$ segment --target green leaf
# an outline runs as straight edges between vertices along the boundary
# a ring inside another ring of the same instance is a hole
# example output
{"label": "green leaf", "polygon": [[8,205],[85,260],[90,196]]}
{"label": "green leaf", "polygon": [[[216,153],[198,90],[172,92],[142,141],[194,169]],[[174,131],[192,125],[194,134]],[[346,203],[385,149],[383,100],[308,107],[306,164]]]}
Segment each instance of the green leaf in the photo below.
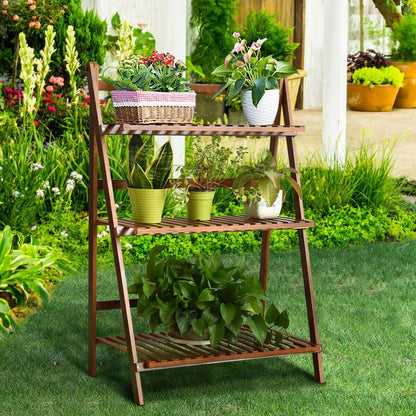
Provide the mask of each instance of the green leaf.
{"label": "green leaf", "polygon": [[229,330],[237,337],[243,324],[243,319],[241,315],[241,312],[237,312],[236,315],[233,320],[229,325],[227,325],[228,330]]}
{"label": "green leaf", "polygon": [[266,77],[261,77],[257,78],[254,82],[254,86],[252,92],[252,97],[253,105],[256,107],[263,96],[265,92]]}
{"label": "green leaf", "polygon": [[283,310],[279,315],[276,321],[276,324],[281,327],[285,329],[287,329],[289,326],[289,316],[287,310]]}
{"label": "green leaf", "polygon": [[171,173],[173,165],[173,153],[171,145],[169,141],[166,141],[161,147],[155,156],[153,160],[148,168],[146,172],[148,177],[151,178],[152,184],[153,189],[163,189]]}
{"label": "green leaf", "polygon": [[211,301],[215,300],[215,296],[213,294],[211,289],[207,288],[206,288],[201,291],[201,292],[196,303],[199,307],[200,304],[204,304],[208,302],[213,302]]}
{"label": "green leaf", "polygon": [[121,21],[120,16],[118,12],[117,12],[112,16],[111,20],[111,24],[114,29],[120,29],[121,25]]}
{"label": "green leaf", "polygon": [[203,319],[204,318],[199,318],[201,319],[194,319],[191,323],[192,327],[196,334],[197,334],[202,337],[204,337],[207,328]]}
{"label": "green leaf", "polygon": [[177,308],[177,304],[175,300],[171,300],[173,301],[167,302],[162,304],[159,311],[160,320],[166,325],[170,325],[172,323],[173,319],[172,319],[174,314],[175,314]]}
{"label": "green leaf", "polygon": [[224,337],[225,331],[225,327],[223,321],[219,321],[214,324],[213,324],[208,327],[210,336],[210,343],[212,346],[216,346],[222,339]]}
{"label": "green leaf", "polygon": [[231,324],[236,315],[237,310],[235,305],[228,303],[227,304],[221,303],[220,306],[220,312],[222,317],[224,321],[227,326]]}
{"label": "green leaf", "polygon": [[265,315],[265,319],[268,324],[274,324],[280,314],[276,306],[272,303],[268,308],[266,313]]}
{"label": "green leaf", "polygon": [[182,308],[178,308],[175,313],[175,321],[178,327],[180,333],[183,334],[187,332],[190,329],[191,325],[191,315],[189,311],[187,310],[182,310]]}
{"label": "green leaf", "polygon": [[259,315],[255,315],[247,318],[247,322],[255,338],[263,345],[267,335],[268,329],[266,324],[263,318]]}
{"label": "green leaf", "polygon": [[149,324],[151,332],[155,332],[156,328],[159,323],[159,315],[158,311],[153,311],[149,319]]}

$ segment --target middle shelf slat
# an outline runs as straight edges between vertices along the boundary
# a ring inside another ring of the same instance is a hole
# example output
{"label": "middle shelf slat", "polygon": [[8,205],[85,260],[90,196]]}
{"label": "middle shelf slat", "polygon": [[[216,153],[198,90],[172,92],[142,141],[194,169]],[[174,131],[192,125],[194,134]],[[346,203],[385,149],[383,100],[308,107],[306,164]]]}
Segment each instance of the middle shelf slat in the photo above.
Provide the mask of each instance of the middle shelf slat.
{"label": "middle shelf slat", "polygon": [[[306,229],[314,226],[314,222],[306,219],[298,219],[286,217],[279,217],[275,219],[267,220],[255,219],[243,215],[239,216],[212,216],[210,221],[191,221],[184,217],[168,218],[163,218],[161,224],[135,224],[133,219],[118,219],[117,223],[118,233],[119,236],[133,235],[149,235],[172,234],[201,233],[221,232],[252,231],[281,230],[286,229]],[[98,219],[98,225],[108,225],[110,222],[106,219]]]}

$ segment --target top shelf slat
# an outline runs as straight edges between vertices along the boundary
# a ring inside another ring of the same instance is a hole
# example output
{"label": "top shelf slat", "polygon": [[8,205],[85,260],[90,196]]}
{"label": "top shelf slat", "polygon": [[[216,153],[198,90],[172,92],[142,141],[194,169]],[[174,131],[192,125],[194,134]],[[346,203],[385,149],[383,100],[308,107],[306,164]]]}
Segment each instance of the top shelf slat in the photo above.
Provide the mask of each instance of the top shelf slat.
{"label": "top shelf slat", "polygon": [[305,132],[305,126],[262,126],[240,125],[219,125],[215,124],[211,125],[179,124],[150,124],[146,125],[114,124],[103,124],[101,127],[101,133],[105,135],[147,134],[168,135],[204,135],[241,136],[296,136],[298,132]]}

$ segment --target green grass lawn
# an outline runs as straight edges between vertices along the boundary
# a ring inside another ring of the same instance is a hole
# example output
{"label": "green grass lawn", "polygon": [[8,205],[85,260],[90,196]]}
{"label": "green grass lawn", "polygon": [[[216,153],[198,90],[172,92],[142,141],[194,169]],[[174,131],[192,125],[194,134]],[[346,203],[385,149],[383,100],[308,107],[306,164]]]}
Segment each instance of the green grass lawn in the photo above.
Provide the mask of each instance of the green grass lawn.
{"label": "green grass lawn", "polygon": [[[141,408],[132,402],[127,356],[105,345],[98,346],[98,376],[92,379],[87,373],[87,273],[83,272],[62,282],[57,288],[49,305],[28,320],[19,330],[0,345],[0,416],[41,415],[192,415],[289,415],[416,415],[416,240],[408,243],[391,243],[339,250],[311,251],[311,257],[321,341],[324,347],[323,362],[326,385],[318,385],[313,380],[311,355],[296,356],[147,372],[142,374],[145,406]],[[269,277],[269,296],[282,308],[288,308],[291,320],[290,332],[307,337],[307,330],[299,256],[297,252],[272,254]],[[122,333],[120,311],[99,312],[99,335]],[[101,296],[113,296],[115,286],[113,273],[104,270],[99,279]],[[258,256],[249,255],[244,260],[251,271],[258,272]]]}

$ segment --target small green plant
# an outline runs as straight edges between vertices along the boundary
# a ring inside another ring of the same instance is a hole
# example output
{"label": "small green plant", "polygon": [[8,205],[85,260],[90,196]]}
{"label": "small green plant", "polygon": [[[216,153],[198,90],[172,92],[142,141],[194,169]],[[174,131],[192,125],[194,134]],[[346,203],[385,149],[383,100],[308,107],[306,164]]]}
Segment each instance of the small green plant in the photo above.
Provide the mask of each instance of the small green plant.
{"label": "small green plant", "polygon": [[251,44],[259,39],[267,38],[267,42],[263,45],[262,49],[265,56],[269,55],[279,61],[292,61],[294,58],[294,53],[300,43],[291,42],[291,38],[294,28],[286,28],[279,22],[277,22],[277,16],[274,14],[268,14],[264,8],[259,11],[252,10],[249,12],[241,30],[243,38],[247,39],[248,44]]}
{"label": "small green plant", "polygon": [[[201,254],[192,259],[180,258],[168,258],[157,261],[158,254],[165,250],[167,246],[154,246],[150,252],[145,273],[136,272],[134,284],[129,287],[129,293],[138,295],[137,313],[141,317],[149,319],[151,331],[155,331],[158,324],[176,327],[180,334],[185,334],[192,328],[195,333],[201,337],[208,335],[211,345],[216,346],[224,337],[229,342],[236,340],[242,326],[248,325],[257,341],[262,344],[271,336],[270,327],[277,326],[287,329],[289,325],[288,311],[279,312],[274,303],[270,305],[264,317],[262,301],[267,300],[261,284],[257,278],[247,275],[242,267],[237,265],[225,266],[220,256]],[[276,332],[276,341],[281,342],[282,332]]]}
{"label": "small green plant", "polygon": [[210,142],[206,144],[199,140],[194,140],[193,147],[192,160],[181,169],[180,178],[187,185],[190,179],[192,179],[191,189],[200,190],[212,190],[217,186],[221,186],[221,180],[225,178],[226,173],[230,171],[235,164],[239,163],[246,153],[246,149],[242,147],[237,148],[235,157],[231,148],[221,145],[221,136],[213,136]]}
{"label": "small green plant", "polygon": [[233,191],[237,198],[241,198],[243,202],[252,205],[259,201],[263,197],[269,206],[272,206],[277,197],[280,190],[283,190],[283,201],[285,198],[285,191],[281,184],[281,180],[286,180],[290,184],[301,198],[302,194],[299,184],[292,178],[284,173],[293,172],[297,170],[288,167],[277,169],[276,159],[269,150],[264,150],[261,155],[260,159],[254,166],[244,165],[238,168],[239,174],[233,183],[232,187]]}
{"label": "small green plant", "polygon": [[[47,280],[52,281],[58,280],[63,271],[70,271],[69,262],[57,252],[48,247],[39,246],[30,242],[24,242],[22,236],[13,233],[8,225],[0,233],[0,292],[9,294],[14,301],[20,306],[26,305],[31,296],[32,292],[38,294],[44,304],[49,300],[49,293],[45,284]],[[9,332],[11,326],[13,322],[9,307],[5,303],[3,299],[0,299],[0,332]]]}
{"label": "small green plant", "polygon": [[150,189],[163,189],[169,178],[173,167],[173,153],[169,140],[161,146],[155,155],[153,155],[153,135],[144,140],[141,135],[132,135],[129,143],[127,163],[127,170],[126,175],[129,188]]}
{"label": "small green plant", "polygon": [[416,16],[413,14],[407,14],[402,17],[401,22],[393,24],[393,30],[391,33],[391,37],[394,45],[392,49],[391,58],[393,60],[404,62],[411,62],[416,61]]}
{"label": "small green plant", "polygon": [[252,90],[252,98],[255,108],[267,90],[279,88],[278,80],[289,76],[298,72],[295,68],[287,62],[282,61],[278,61],[270,55],[265,57],[261,57],[261,48],[268,38],[258,39],[249,46],[246,39],[241,39],[239,33],[235,32],[232,34],[237,41],[232,51],[225,57],[225,62],[214,70],[212,74],[222,79],[225,79],[225,84],[212,98],[218,97],[223,91],[227,90],[227,104],[230,104],[235,97],[243,90]]}
{"label": "small green plant", "polygon": [[372,88],[376,85],[393,85],[399,88],[403,86],[404,73],[402,73],[398,68],[391,66],[379,68],[373,67],[365,67],[358,69],[353,73],[352,77],[352,81],[354,84],[358,84]]}

